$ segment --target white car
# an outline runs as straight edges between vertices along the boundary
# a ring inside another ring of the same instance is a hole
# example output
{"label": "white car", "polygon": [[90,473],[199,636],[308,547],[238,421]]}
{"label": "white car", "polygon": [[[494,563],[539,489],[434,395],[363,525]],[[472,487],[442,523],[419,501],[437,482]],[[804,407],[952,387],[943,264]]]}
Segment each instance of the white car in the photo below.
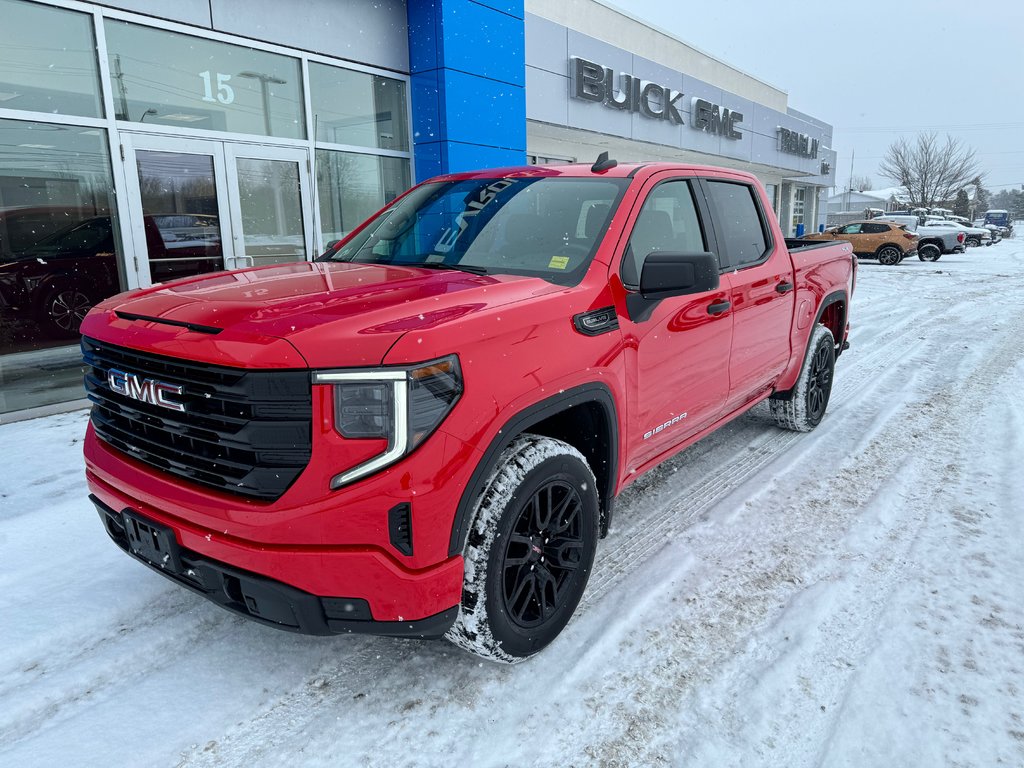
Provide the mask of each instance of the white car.
{"label": "white car", "polygon": [[969,246],[992,245],[991,233],[987,228],[967,226],[957,221],[930,219],[926,221],[926,226],[948,226],[960,229],[965,233],[966,243]]}

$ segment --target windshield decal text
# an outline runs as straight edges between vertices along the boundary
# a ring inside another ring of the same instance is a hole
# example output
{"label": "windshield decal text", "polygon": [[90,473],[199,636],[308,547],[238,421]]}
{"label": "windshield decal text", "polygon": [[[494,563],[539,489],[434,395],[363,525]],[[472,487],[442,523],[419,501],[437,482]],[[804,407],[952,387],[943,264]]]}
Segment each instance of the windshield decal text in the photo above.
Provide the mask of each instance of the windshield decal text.
{"label": "windshield decal text", "polygon": [[502,191],[516,182],[510,179],[501,179],[488,185],[481,190],[477,198],[468,202],[465,209],[456,218],[454,227],[447,228],[434,248],[437,253],[447,254],[452,250],[458,240],[468,227],[473,216],[477,215]]}

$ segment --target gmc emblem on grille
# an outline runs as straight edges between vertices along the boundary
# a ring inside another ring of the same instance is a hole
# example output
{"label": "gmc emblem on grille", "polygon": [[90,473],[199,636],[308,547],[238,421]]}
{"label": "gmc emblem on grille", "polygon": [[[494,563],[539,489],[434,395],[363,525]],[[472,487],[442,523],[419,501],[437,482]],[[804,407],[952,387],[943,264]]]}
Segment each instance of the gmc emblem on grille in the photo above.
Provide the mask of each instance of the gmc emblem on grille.
{"label": "gmc emblem on grille", "polygon": [[111,368],[108,372],[107,381],[110,388],[113,392],[147,403],[180,412],[185,412],[184,404],[167,399],[166,394],[171,393],[181,396],[184,387],[169,384],[152,379],[142,377],[136,374]]}

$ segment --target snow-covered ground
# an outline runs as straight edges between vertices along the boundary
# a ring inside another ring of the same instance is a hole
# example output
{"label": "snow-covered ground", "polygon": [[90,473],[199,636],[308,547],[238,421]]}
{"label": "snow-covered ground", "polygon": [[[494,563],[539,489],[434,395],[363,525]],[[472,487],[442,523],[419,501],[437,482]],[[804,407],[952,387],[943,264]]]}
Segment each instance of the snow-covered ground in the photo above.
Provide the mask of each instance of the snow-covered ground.
{"label": "snow-covered ground", "polygon": [[1023,237],[930,264],[914,259],[894,268],[863,261],[852,314],[852,347],[839,361],[831,406],[823,424],[808,436],[779,431],[760,407],[642,479],[623,495],[580,612],[561,637],[539,657],[513,668],[483,662],[443,643],[355,637],[307,638],[269,629],[238,618],[173,585],[122,554],[108,539],[87,499],[79,448],[87,417],[83,411],[0,428],[0,766],[414,766],[593,765],[620,766],[1024,766],[1024,241]]}

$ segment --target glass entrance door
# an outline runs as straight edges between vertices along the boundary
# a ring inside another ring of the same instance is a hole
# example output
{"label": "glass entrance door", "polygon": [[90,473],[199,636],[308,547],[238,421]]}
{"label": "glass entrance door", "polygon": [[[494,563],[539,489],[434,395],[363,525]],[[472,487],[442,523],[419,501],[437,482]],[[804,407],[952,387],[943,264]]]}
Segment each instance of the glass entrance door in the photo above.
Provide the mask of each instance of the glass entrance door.
{"label": "glass entrance door", "polygon": [[308,259],[313,255],[310,188],[305,150],[193,139],[125,134],[125,173],[129,195],[130,229],[137,285],[144,286],[213,271]]}
{"label": "glass entrance door", "polygon": [[238,145],[225,145],[228,176],[232,183],[232,219],[235,261],[258,265],[305,260],[313,255],[312,199],[308,173],[306,150]]}

